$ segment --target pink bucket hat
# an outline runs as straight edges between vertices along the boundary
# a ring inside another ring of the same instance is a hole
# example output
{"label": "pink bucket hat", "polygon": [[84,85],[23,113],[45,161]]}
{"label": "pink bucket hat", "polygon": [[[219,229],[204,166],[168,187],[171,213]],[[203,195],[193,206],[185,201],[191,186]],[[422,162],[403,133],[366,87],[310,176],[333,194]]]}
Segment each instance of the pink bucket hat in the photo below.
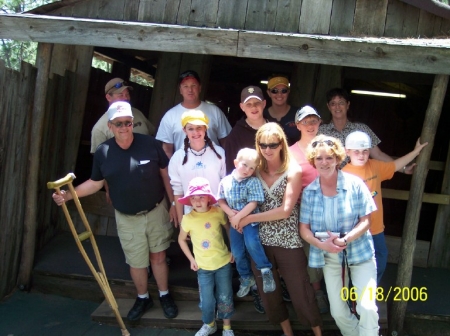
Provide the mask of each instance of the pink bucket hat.
{"label": "pink bucket hat", "polygon": [[189,183],[188,188],[188,193],[182,198],[178,198],[178,202],[184,205],[191,206],[190,199],[188,199],[192,196],[199,195],[205,195],[209,196],[210,200],[210,204],[215,204],[217,201],[213,194],[211,192],[211,188],[208,180],[202,177],[197,177],[192,179]]}

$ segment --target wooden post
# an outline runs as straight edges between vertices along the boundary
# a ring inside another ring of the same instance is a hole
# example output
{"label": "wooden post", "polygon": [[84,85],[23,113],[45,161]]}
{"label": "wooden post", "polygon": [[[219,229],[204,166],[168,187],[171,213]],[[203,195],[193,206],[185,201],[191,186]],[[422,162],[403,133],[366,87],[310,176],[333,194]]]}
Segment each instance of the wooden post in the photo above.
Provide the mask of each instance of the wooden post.
{"label": "wooden post", "polygon": [[24,290],[29,288],[31,274],[34,258],[36,238],[37,216],[37,199],[39,168],[39,156],[42,140],[45,106],[45,104],[53,44],[45,43],[39,43],[40,55],[36,65],[38,69],[35,91],[32,118],[31,125],[30,146],[28,158],[28,165],[26,201],[23,238],[20,268],[18,278],[18,285],[20,289]]}
{"label": "wooden post", "polygon": [[[443,104],[448,84],[448,75],[436,75],[433,85],[429,103],[426,113],[421,136],[421,142],[429,142],[428,146],[423,149],[417,159],[417,165],[413,174],[410,193],[410,197],[408,201],[400,251],[400,256],[397,273],[396,286],[403,288],[409,288],[411,283],[411,279],[413,267],[413,259],[420,212],[425,182],[428,171],[428,165],[433,147],[433,143]],[[389,322],[389,335],[398,334],[402,336],[404,320],[406,312],[407,301],[393,301]]]}

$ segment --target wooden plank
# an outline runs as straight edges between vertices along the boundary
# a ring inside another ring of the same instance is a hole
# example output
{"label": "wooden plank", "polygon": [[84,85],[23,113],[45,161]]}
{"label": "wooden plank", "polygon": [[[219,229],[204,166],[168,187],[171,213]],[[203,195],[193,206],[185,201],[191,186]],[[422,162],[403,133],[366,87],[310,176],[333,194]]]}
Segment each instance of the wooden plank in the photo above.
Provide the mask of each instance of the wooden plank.
{"label": "wooden plank", "polygon": [[[217,22],[217,26],[223,28],[244,29],[245,25],[245,21],[247,12],[247,8],[248,0],[223,0],[219,2]],[[234,10],[230,10],[231,7]]]}
{"label": "wooden plank", "polygon": [[[25,28],[21,23],[22,29],[16,26],[25,16],[16,16],[17,22],[12,18],[1,17],[0,26],[0,35],[13,39],[39,41],[47,40],[56,43],[80,45],[93,45],[117,48],[177,52],[181,51],[190,53],[209,54],[218,54],[232,56],[236,53],[238,31],[204,28],[186,27],[157,24],[127,22],[62,18],[48,16],[45,20],[28,15],[24,23],[29,25]],[[13,19],[16,24],[6,26],[9,19]],[[28,36],[19,33],[20,30],[28,31]],[[93,31],[95,36],[92,36]]]}
{"label": "wooden plank", "polygon": [[[176,301],[179,311],[179,315],[174,319],[166,319],[159,304],[155,299],[155,306],[149,309],[143,316],[140,321],[140,325],[145,326],[155,326],[169,328],[188,328],[197,329],[202,327],[201,312],[198,306],[198,301]],[[267,315],[257,313],[254,308],[253,302],[249,302],[235,301],[235,311],[232,321],[233,330],[279,331],[281,327],[277,324],[271,324],[267,319]],[[92,320],[104,323],[114,323],[115,319],[110,307],[104,301],[91,315]],[[310,327],[306,326],[300,324],[290,303],[287,303],[291,325],[294,330],[311,330]],[[387,302],[377,302],[379,317],[379,324],[382,329],[387,327]],[[126,315],[134,303],[134,299],[117,299],[120,313],[122,317],[126,317]],[[322,314],[322,330],[338,330],[333,318],[328,314]],[[217,320],[218,327],[222,328],[222,320]]]}
{"label": "wooden plank", "polygon": [[180,0],[167,0],[163,18],[162,23],[169,24],[176,24],[180,6]]}
{"label": "wooden plank", "polygon": [[189,19],[188,26],[205,27],[212,27],[212,28],[216,27],[217,20],[217,16],[219,4],[219,0],[210,0],[206,1],[202,0],[192,0],[191,7],[191,13]]}
{"label": "wooden plank", "polygon": [[350,36],[353,28],[353,23],[356,1],[357,0],[342,0],[338,1],[333,1],[332,13],[331,17],[330,26],[330,35],[335,36],[337,35],[342,36]]}
{"label": "wooden plank", "polygon": [[178,11],[177,19],[176,23],[179,25],[186,25],[188,24],[191,11],[191,0],[181,0],[180,3]]}
{"label": "wooden plank", "polygon": [[333,2],[328,0],[303,0],[301,10],[300,22],[299,27],[299,33],[308,34],[328,34],[330,29],[331,15],[331,11]]}
{"label": "wooden plank", "polygon": [[302,0],[278,0],[275,27],[274,31],[279,32],[299,32],[298,28],[300,25],[300,16],[302,5]]}
{"label": "wooden plank", "polygon": [[277,2],[273,0],[269,0],[263,2],[259,0],[248,0],[247,14],[246,19],[245,25],[245,29],[249,30],[262,31],[274,31],[276,18]]}
{"label": "wooden plank", "polygon": [[[423,193],[422,203],[428,203],[444,205],[450,205],[450,196],[445,194],[437,194]],[[398,190],[392,189],[382,188],[383,198],[402,200],[410,200],[410,191]]]}
{"label": "wooden plank", "polygon": [[385,27],[384,36],[395,37],[409,37],[404,35],[403,27],[406,14],[406,8],[408,5],[397,0],[389,0],[388,5],[386,17],[386,22]]}
{"label": "wooden plank", "polygon": [[125,0],[116,0],[112,1],[108,0],[97,0],[98,4],[98,18],[112,20],[124,20]]}
{"label": "wooden plank", "polygon": [[[413,258],[416,240],[418,226],[426,177],[428,173],[427,164],[430,159],[436,132],[444,101],[448,83],[448,75],[436,75],[432,89],[429,104],[426,113],[420,138],[424,141],[428,141],[429,145],[422,150],[417,159],[417,165],[413,174],[411,184],[411,192],[406,211],[405,222],[403,228],[402,240],[396,285],[403,288],[410,286],[413,267]],[[389,333],[396,331],[402,335],[407,302],[401,302],[393,301],[390,319]]]}
{"label": "wooden plank", "polygon": [[138,15],[138,21],[145,22],[158,23],[162,23],[164,17],[166,4],[166,0],[140,0],[139,4]]}
{"label": "wooden plank", "polygon": [[385,28],[385,24],[387,9],[388,0],[380,0],[376,1],[370,0],[357,0],[356,3],[354,20],[353,33],[358,34],[363,34],[369,36],[383,36]]}
{"label": "wooden plank", "polygon": [[[125,0],[124,7],[123,19],[126,21],[138,21],[138,16],[139,10],[140,0]],[[91,17],[96,17],[94,16],[88,16]]]}
{"label": "wooden plank", "polygon": [[[416,247],[414,251],[413,266],[422,267],[426,268],[428,263],[428,257],[430,246],[430,242],[419,240],[415,240]],[[400,257],[400,248],[402,239],[401,237],[397,237],[385,235],[386,243],[388,251],[388,262],[398,264]]]}
{"label": "wooden plank", "polygon": [[[22,15],[0,15],[0,37],[22,40],[27,40],[80,45],[94,45],[130,49],[208,54],[243,57],[346,66],[437,74],[450,74],[450,39],[404,39],[335,37],[314,35],[237,31],[230,29],[219,29],[188,27],[155,24],[79,19]],[[404,62],[404,55],[408,55],[408,62]]]}
{"label": "wooden plank", "polygon": [[[367,39],[340,37],[340,38],[325,36],[312,35],[251,32],[239,32],[239,40],[238,57],[244,57],[268,59],[275,59],[287,61],[346,66],[377,69],[429,73],[450,73],[450,40],[440,40],[443,44],[438,48],[432,48],[429,43],[427,48],[419,49],[407,47],[403,43],[397,44],[402,40],[396,40],[372,38]],[[404,40],[405,44],[411,42],[437,41],[439,40]],[[408,54],[408,62],[404,62],[404,54]]]}
{"label": "wooden plank", "polygon": [[[428,262],[431,267],[441,267],[448,268],[450,264],[450,244],[448,244],[448,238],[450,234],[450,205],[439,205],[437,212],[433,234],[430,253]],[[441,189],[441,193],[450,196],[450,145],[447,153],[446,166],[446,170],[445,170]]]}
{"label": "wooden plank", "polygon": [[423,10],[422,11],[421,9],[419,18],[417,34],[421,37],[429,38],[433,36],[433,33],[435,21],[437,17],[434,15],[430,13]]}
{"label": "wooden plank", "polygon": [[418,33],[417,33],[420,15],[420,9],[417,8],[412,6],[407,6],[405,16],[403,27],[403,36],[408,37],[418,37]]}

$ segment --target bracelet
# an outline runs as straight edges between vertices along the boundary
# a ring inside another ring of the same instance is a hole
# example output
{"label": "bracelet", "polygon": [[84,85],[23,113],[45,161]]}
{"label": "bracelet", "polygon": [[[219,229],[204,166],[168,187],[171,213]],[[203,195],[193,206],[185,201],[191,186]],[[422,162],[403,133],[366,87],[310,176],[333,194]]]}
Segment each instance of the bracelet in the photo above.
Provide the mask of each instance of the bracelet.
{"label": "bracelet", "polygon": [[405,175],[406,167],[405,165],[402,170],[402,174],[403,172]]}
{"label": "bracelet", "polygon": [[174,206],[176,205],[175,201],[172,201],[171,205]]}
{"label": "bracelet", "polygon": [[344,246],[347,246],[347,242],[346,238],[343,238],[344,242]]}

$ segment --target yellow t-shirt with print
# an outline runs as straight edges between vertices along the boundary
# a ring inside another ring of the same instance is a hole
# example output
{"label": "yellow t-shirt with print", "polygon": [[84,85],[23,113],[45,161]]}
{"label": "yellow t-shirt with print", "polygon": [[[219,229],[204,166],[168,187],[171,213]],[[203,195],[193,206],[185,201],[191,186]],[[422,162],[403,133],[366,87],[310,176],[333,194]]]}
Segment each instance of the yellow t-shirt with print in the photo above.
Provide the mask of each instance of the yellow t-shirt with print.
{"label": "yellow t-shirt with print", "polygon": [[226,218],[224,213],[221,208],[213,206],[208,212],[200,213],[193,210],[188,214],[184,215],[181,224],[182,229],[190,235],[193,247],[193,251],[195,259],[199,268],[206,270],[215,270],[220,268],[230,262],[231,255],[224,241],[222,231],[222,225],[226,225]]}

